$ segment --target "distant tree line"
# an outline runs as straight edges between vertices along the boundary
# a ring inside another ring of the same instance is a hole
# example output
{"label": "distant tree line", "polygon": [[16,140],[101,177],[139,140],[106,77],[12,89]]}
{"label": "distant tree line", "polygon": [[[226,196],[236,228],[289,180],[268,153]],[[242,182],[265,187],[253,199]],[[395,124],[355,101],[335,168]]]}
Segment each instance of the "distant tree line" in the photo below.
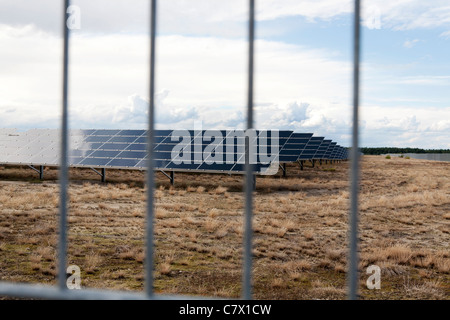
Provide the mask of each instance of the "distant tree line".
{"label": "distant tree line", "polygon": [[386,147],[379,147],[375,148],[369,147],[362,147],[364,148],[360,148],[360,150],[363,154],[368,155],[394,154],[419,153],[417,154],[434,153],[450,153],[450,149],[430,149],[412,148],[408,148]]}

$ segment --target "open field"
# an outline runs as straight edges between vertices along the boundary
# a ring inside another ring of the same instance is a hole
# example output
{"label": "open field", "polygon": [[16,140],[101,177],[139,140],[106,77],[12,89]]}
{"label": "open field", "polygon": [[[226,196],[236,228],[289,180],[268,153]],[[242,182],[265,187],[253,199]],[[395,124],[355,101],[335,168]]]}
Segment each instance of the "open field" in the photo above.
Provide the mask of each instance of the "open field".
{"label": "open field", "polygon": [[[360,291],[362,299],[450,299],[450,163],[398,158],[386,159],[381,156],[364,156],[363,160],[360,202]],[[336,164],[324,164],[301,171],[294,165],[288,166],[288,177],[258,177],[254,201],[254,296],[258,299],[346,299],[347,220],[349,200],[348,183],[348,161]],[[180,174],[175,174],[175,186],[171,187],[167,178],[157,174],[155,237],[156,251],[155,283],[157,292],[228,297],[239,297],[242,261],[243,213],[242,176]],[[144,177],[143,172],[127,171],[108,171],[108,183],[102,184],[92,170],[71,170],[69,233],[69,263],[81,267],[82,287],[134,290],[143,290],[143,248],[145,200]],[[25,168],[0,167],[0,281],[55,283],[56,265],[58,187],[55,169],[46,169],[44,182],[37,181],[35,172]],[[366,268],[374,264],[381,267],[381,290],[368,290]]]}

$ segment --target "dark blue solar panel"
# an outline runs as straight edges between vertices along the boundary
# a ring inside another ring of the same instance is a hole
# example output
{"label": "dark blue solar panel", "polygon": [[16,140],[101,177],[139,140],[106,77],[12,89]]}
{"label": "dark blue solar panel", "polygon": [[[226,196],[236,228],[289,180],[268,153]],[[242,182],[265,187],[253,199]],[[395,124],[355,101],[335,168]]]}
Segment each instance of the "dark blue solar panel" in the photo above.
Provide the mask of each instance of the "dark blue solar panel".
{"label": "dark blue solar panel", "polygon": [[221,171],[229,171],[233,168],[234,164],[225,164],[227,163],[221,164],[213,164],[209,165],[205,163],[203,165],[202,163],[199,167],[200,170],[204,170]]}
{"label": "dark blue solar panel", "polygon": [[321,143],[324,139],[324,137],[311,137],[310,139],[310,143]]}
{"label": "dark blue solar panel", "polygon": [[89,136],[85,138],[86,143],[87,142],[102,142],[104,143],[108,141],[108,140],[112,138],[109,136]]}
{"label": "dark blue solar panel", "polygon": [[147,145],[145,144],[141,144],[133,143],[128,145],[122,149],[124,149],[132,151],[146,151],[147,149]]}
{"label": "dark blue solar panel", "polygon": [[[171,152],[154,151],[153,154],[154,159],[163,160],[171,160],[172,156]],[[182,151],[179,155],[180,155],[181,158],[183,155]]]}
{"label": "dark blue solar panel", "polygon": [[[245,130],[205,130],[201,131],[187,130],[176,131],[170,130],[156,130],[154,136],[155,140],[153,152],[155,169],[222,171],[244,171]],[[74,166],[146,168],[147,164],[147,141],[147,130],[106,130],[74,130],[69,133],[70,137],[69,164]],[[327,146],[327,141],[320,137],[313,137],[311,133],[294,133],[289,130],[273,131],[258,130],[250,133],[251,151],[256,153],[258,163],[253,166],[258,171],[267,168],[268,164],[261,165],[263,161],[293,162],[297,159],[317,159],[328,156],[333,159],[340,159],[348,155],[348,151],[334,143]],[[20,163],[28,159],[33,161],[58,165],[56,150],[54,146],[54,141],[58,135],[56,131],[48,130],[35,130],[24,137],[21,149],[17,151],[7,143],[3,149],[6,159]],[[190,135],[182,142],[190,142],[185,150],[181,151],[177,158],[183,161],[187,158],[191,163],[174,164],[172,151],[180,151],[182,138],[171,139],[172,133]],[[206,140],[206,133],[211,134],[212,139]],[[225,161],[222,165],[216,161]]]}
{"label": "dark blue solar panel", "polygon": [[89,155],[89,157],[98,158],[113,158],[117,156],[122,152],[120,151],[110,151],[100,150],[96,150]]}
{"label": "dark blue solar panel", "polygon": [[81,162],[77,163],[80,165],[93,166],[106,166],[107,163],[111,161],[111,159],[107,158],[84,158]]}
{"label": "dark blue solar panel", "polygon": [[342,155],[344,151],[344,147],[343,149],[340,145],[339,150],[336,156],[336,159],[341,160],[342,160]]}
{"label": "dark blue solar panel", "polygon": [[138,159],[112,159],[108,164],[108,166],[115,167],[134,167],[142,160]]}
{"label": "dark blue solar panel", "polygon": [[[235,164],[231,170],[237,172],[245,172],[245,165],[243,164]],[[253,167],[253,172],[261,172],[261,170],[268,167],[267,165],[255,164],[253,164],[252,169]]]}
{"label": "dark blue solar panel", "polygon": [[291,131],[279,131],[278,133],[280,138],[287,138],[291,136],[293,132]]}
{"label": "dark blue solar panel", "polygon": [[234,162],[241,161],[245,161],[242,159],[245,159],[245,153],[222,153],[219,152],[215,153],[216,158],[220,159],[221,161],[228,162],[232,161]]}
{"label": "dark blue solar panel", "polygon": [[297,138],[308,139],[308,142],[309,140],[313,135],[313,133],[293,133],[292,138]]}
{"label": "dark blue solar panel", "polygon": [[154,134],[155,138],[157,136],[162,136],[166,137],[171,135],[173,131],[177,132],[177,130],[155,130]]}
{"label": "dark blue solar panel", "polygon": [[284,163],[291,162],[295,162],[297,161],[299,156],[297,151],[295,154],[290,154],[280,155],[279,160],[279,162]]}
{"label": "dark blue solar panel", "polygon": [[105,129],[101,129],[103,130],[97,130],[93,133],[90,135],[99,136],[110,136],[117,135],[121,130],[114,130],[116,129],[111,130]]}
{"label": "dark blue solar panel", "polygon": [[317,150],[316,153],[314,157],[314,159],[324,159],[325,154],[331,142],[331,140],[323,140],[321,144]]}
{"label": "dark blue solar panel", "polygon": [[340,150],[340,146],[338,145],[337,144],[332,152],[330,157],[332,158],[330,159],[337,159],[337,155]]}
{"label": "dark blue solar panel", "polygon": [[286,146],[298,144],[301,144],[306,145],[309,141],[309,139],[307,138],[292,138],[287,141]]}
{"label": "dark blue solar panel", "polygon": [[331,142],[328,149],[327,150],[324,157],[326,159],[331,160],[331,155],[334,149],[337,144],[336,142]]}
{"label": "dark blue solar panel", "polygon": [[310,160],[314,159],[314,157],[319,147],[324,139],[323,137],[311,137],[310,140],[300,155],[298,159],[301,160]]}
{"label": "dark blue solar panel", "polygon": [[117,156],[120,158],[129,158],[138,159],[142,159],[145,157],[146,153],[147,152],[137,151],[123,151]]}
{"label": "dark blue solar panel", "polygon": [[[134,142],[137,143],[145,143],[143,144],[147,143],[147,137],[141,137],[137,138]],[[159,143],[165,140],[168,137],[155,137],[154,139],[155,143]]]}
{"label": "dark blue solar panel", "polygon": [[111,142],[113,143],[118,142],[129,143],[133,143],[139,137],[131,136],[114,136],[107,142]]}
{"label": "dark blue solar panel", "polygon": [[92,149],[111,150],[122,150],[126,149],[129,145],[130,144],[122,143],[105,143],[97,146],[94,146],[93,144]]}
{"label": "dark blue solar panel", "polygon": [[120,135],[127,136],[141,136],[146,134],[148,132],[145,130],[122,130],[120,133]]}
{"label": "dark blue solar panel", "polygon": [[[163,143],[165,144],[159,144],[154,147],[154,150],[159,152],[160,151],[172,151],[176,145],[177,144],[169,144]],[[190,148],[187,146],[186,146],[186,147]]]}

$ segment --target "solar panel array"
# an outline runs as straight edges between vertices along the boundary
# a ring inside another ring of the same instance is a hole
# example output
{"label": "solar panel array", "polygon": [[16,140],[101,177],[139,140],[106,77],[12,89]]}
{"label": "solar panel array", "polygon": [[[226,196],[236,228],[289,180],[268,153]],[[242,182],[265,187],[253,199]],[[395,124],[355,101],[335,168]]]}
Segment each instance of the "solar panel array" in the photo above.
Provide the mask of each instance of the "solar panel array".
{"label": "solar panel array", "polygon": [[311,137],[304,149],[300,152],[299,160],[310,160],[315,159],[315,156],[318,150],[324,139],[323,137]]}
{"label": "solar panel array", "polygon": [[[159,170],[168,171],[197,171],[231,173],[244,173],[246,140],[246,133],[242,130],[210,130],[206,131],[180,130],[155,130],[153,152],[154,167]],[[75,167],[137,169],[144,170],[147,166],[148,157],[147,148],[147,130],[93,130],[71,130],[69,134],[69,166]],[[347,149],[321,137],[316,137],[311,133],[296,133],[286,130],[255,130],[253,135],[247,135],[249,140],[249,153],[254,156],[250,161],[256,174],[266,174],[275,167],[278,172],[278,164],[316,159],[331,160],[347,159],[348,154]],[[0,129],[0,164],[58,166],[60,143],[60,131],[55,129],[35,129],[24,132],[19,132],[13,129]]]}

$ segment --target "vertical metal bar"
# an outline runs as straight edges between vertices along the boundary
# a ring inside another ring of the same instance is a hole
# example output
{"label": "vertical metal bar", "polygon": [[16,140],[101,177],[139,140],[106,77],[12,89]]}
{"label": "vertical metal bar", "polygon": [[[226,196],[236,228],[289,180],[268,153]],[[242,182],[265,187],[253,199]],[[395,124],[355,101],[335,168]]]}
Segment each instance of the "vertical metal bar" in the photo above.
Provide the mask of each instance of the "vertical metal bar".
{"label": "vertical metal bar", "polygon": [[150,54],[149,91],[149,102],[148,123],[147,146],[148,159],[147,168],[147,191],[146,234],[146,249],[145,278],[145,292],[148,297],[152,297],[154,293],[153,288],[154,280],[153,276],[154,260],[154,178],[153,148],[154,142],[154,117],[155,80],[155,61],[156,15],[157,5],[156,0],[151,0],[150,11]]}
{"label": "vertical metal bar", "polygon": [[63,39],[63,82],[62,105],[61,141],[59,181],[60,183],[60,200],[59,209],[60,213],[59,222],[59,248],[58,252],[59,256],[58,277],[58,286],[61,291],[67,289],[66,282],[67,241],[67,229],[68,197],[67,187],[68,185],[68,166],[67,162],[68,154],[68,83],[69,47],[69,29],[66,23],[68,16],[67,10],[70,5],[70,0],[64,0]]}
{"label": "vertical metal bar", "polygon": [[39,171],[39,179],[42,180],[44,179],[44,166],[40,166]]}
{"label": "vertical metal bar", "polygon": [[[243,286],[242,298],[249,300],[252,296],[252,279],[251,275],[252,265],[252,227],[253,193],[253,171],[251,162],[246,160],[245,177],[245,206],[244,247]],[[253,87],[254,83],[253,79],[254,73],[254,49],[255,27],[255,0],[249,0],[249,35],[248,77],[247,129],[249,130],[253,129]],[[250,151],[250,147],[246,149],[247,156]]]}
{"label": "vertical metal bar", "polygon": [[353,121],[352,138],[351,161],[351,169],[350,173],[351,189],[350,217],[349,222],[350,226],[349,255],[348,285],[349,287],[348,298],[354,300],[358,298],[358,217],[358,203],[359,181],[359,122],[359,94],[360,60],[360,0],[355,0],[354,25],[354,55],[353,86]]}

